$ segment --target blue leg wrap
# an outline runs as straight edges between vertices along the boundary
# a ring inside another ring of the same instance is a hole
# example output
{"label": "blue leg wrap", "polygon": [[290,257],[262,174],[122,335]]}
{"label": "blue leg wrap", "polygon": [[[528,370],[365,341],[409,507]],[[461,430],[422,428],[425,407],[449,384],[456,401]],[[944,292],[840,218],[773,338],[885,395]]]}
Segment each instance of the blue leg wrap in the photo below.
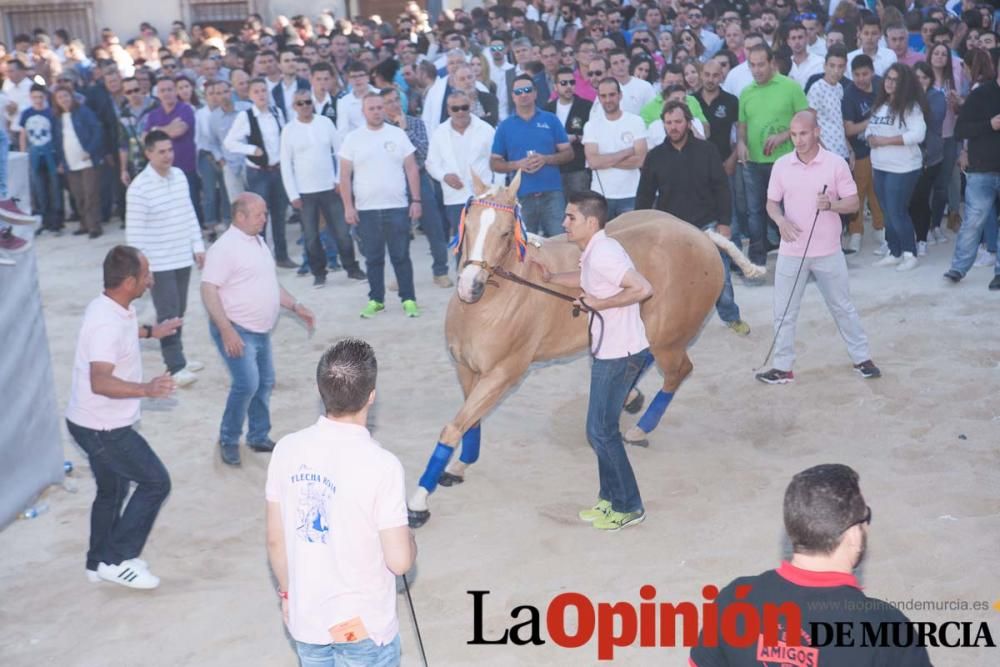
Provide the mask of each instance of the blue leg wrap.
{"label": "blue leg wrap", "polygon": [[460,457],[460,461],[465,464],[473,464],[479,459],[480,448],[481,426],[478,424],[468,430],[462,437],[462,447]]}
{"label": "blue leg wrap", "polygon": [[666,410],[672,400],[674,393],[660,390],[650,403],[637,425],[643,432],[648,433],[652,432],[658,425]]}
{"label": "blue leg wrap", "polygon": [[455,448],[439,442],[429,460],[424,473],[419,480],[419,485],[428,491],[428,493],[433,493],[444,470]]}

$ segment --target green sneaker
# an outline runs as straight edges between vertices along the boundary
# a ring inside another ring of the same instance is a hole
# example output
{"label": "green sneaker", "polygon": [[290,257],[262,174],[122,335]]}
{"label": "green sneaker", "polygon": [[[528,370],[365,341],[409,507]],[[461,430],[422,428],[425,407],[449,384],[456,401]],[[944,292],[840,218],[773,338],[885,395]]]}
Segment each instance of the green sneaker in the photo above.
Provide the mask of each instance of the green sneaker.
{"label": "green sneaker", "polygon": [[638,524],[645,520],[645,512],[642,510],[628,513],[616,512],[609,508],[609,512],[602,518],[598,519],[593,522],[593,526],[600,530],[610,531],[614,532],[626,527]]}
{"label": "green sneaker", "polygon": [[407,317],[415,318],[420,316],[420,312],[419,308],[414,300],[406,300],[402,302],[403,310]]}
{"label": "green sneaker", "polygon": [[751,329],[748,323],[740,319],[735,321],[726,323],[726,326],[740,336],[747,336],[751,333]]}
{"label": "green sneaker", "polygon": [[361,311],[360,316],[366,319],[374,318],[378,313],[384,311],[385,307],[384,304],[374,300],[369,300],[369,301],[365,308]]}
{"label": "green sneaker", "polygon": [[586,522],[593,522],[606,516],[611,510],[611,505],[610,501],[600,499],[594,507],[582,510],[579,513],[579,518]]}

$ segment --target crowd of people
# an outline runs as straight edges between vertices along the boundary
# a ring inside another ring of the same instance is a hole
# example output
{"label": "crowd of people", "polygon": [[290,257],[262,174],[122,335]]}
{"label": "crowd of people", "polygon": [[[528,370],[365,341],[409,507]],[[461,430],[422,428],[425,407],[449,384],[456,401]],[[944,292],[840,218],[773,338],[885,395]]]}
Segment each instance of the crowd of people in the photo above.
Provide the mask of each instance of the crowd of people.
{"label": "crowd of people", "polygon": [[[434,287],[451,288],[449,249],[475,181],[498,184],[521,172],[518,196],[528,231],[550,237],[563,232],[568,202],[601,198],[598,224],[635,208],[661,210],[745,245],[755,265],[780,246],[774,305],[779,337],[774,369],[757,376],[763,383],[791,382],[795,319],[804,286],[794,272],[808,264],[845,338],[856,370],[866,379],[880,376],[848,294],[845,255],[861,253],[867,224],[876,266],[910,272],[925,254],[954,243],[947,280],[958,283],[976,266],[995,267],[990,290],[1000,289],[997,230],[1000,171],[1000,55],[994,7],[967,0],[948,2],[774,0],[603,2],[514,0],[471,10],[447,10],[434,22],[412,1],[394,18],[278,17],[271,26],[252,14],[235,34],[175,21],[165,39],[148,23],[124,43],[108,28],[93,47],[62,30],[14,36],[12,49],[0,43],[0,219],[16,223],[40,216],[39,234],[59,235],[74,220],[73,234],[98,239],[113,219],[121,222],[128,245],[115,247],[104,264],[105,293],[89,306],[77,352],[68,428],[91,460],[99,482],[87,576],[146,589],[159,584],[139,555],[171,480],[136,430],[139,397],[158,397],[196,381],[202,364],[185,358],[181,337],[192,267],[201,269],[201,297],[211,319],[211,334],[233,379],[218,437],[223,462],[239,466],[244,423],[252,450],[272,451],[268,402],[274,375],[269,334],[283,306],[312,326],[314,315],[279,285],[274,269],[294,270],[322,289],[333,270],[369,285],[362,319],[386,311],[386,291],[396,291],[406,317],[420,316],[409,246],[419,228],[429,245]],[[320,364],[320,387],[330,420],[362,425],[375,384],[372,350],[355,341],[330,352]],[[398,462],[373,456],[366,473],[392,487],[393,501],[374,516],[393,572],[405,572],[415,554],[403,531]],[[286,553],[281,538],[305,529],[307,542],[325,542],[327,516],[303,528],[280,502],[293,493],[276,478],[268,483],[273,560],[288,612],[288,560],[312,557]],[[150,287],[158,324],[138,327],[142,337],[159,338],[168,374],[142,384],[132,302]],[[31,207],[8,196],[7,153],[14,147],[29,155]],[[751,333],[734,299],[731,267],[725,255],[726,282],[716,310],[737,335]],[[381,608],[376,645],[391,645],[397,628]],[[0,251],[16,252],[26,245],[6,228],[0,234]],[[867,520],[850,517],[851,561]],[[121,480],[141,482],[122,517]],[[373,443],[345,425],[314,427],[342,431],[361,449]],[[309,628],[299,649],[304,661],[324,629]],[[288,244],[288,223],[301,225],[301,256]],[[299,479],[322,497],[326,476]],[[863,504],[854,479],[847,481],[854,511]],[[139,452],[125,467],[114,461],[117,450]],[[344,375],[348,390],[338,390],[322,374]],[[303,455],[310,455],[314,435],[301,437]],[[386,251],[396,278],[386,284]]]}

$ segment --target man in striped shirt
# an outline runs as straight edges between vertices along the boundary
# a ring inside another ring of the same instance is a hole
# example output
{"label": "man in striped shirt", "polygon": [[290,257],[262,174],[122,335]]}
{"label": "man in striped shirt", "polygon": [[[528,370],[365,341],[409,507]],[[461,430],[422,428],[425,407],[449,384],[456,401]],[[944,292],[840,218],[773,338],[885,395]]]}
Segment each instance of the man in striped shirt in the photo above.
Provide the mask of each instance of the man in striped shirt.
{"label": "man in striped shirt", "polygon": [[[184,316],[192,264],[203,267],[205,248],[184,172],[173,166],[174,153],[171,137],[161,130],[152,130],[145,136],[144,147],[148,163],[127,188],[126,239],[128,244],[138,249],[147,257],[154,280],[151,292],[158,322]],[[188,386],[197,380],[193,372],[203,369],[202,363],[185,360],[181,338],[181,329],[161,339],[161,350],[167,369],[178,386]]]}

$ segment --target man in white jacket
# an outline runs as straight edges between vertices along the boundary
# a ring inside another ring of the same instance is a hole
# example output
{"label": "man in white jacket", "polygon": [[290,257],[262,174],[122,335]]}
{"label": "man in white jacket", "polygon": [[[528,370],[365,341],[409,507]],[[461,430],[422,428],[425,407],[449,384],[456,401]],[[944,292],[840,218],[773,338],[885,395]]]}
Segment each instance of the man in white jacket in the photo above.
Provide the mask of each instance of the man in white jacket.
{"label": "man in white jacket", "polygon": [[449,239],[456,234],[463,206],[472,195],[472,173],[476,174],[484,183],[491,183],[494,176],[489,164],[495,129],[471,113],[472,101],[467,93],[455,90],[447,98],[449,120],[439,125],[432,134],[425,166],[430,176],[441,183],[446,214],[449,222]]}
{"label": "man in white jacket", "polygon": [[314,288],[325,287],[327,268],[326,254],[319,238],[319,215],[321,210],[326,223],[332,230],[342,262],[349,278],[361,280],[367,278],[360,269],[354,254],[353,243],[344,221],[343,208],[336,190],[337,182],[336,155],[341,143],[339,133],[328,117],[315,115],[312,92],[308,88],[295,91],[293,102],[296,118],[283,128],[281,136],[280,163],[282,182],[291,205],[302,213],[302,224],[308,263],[314,277]]}
{"label": "man in white jacket", "polygon": [[[422,117],[428,133],[432,134],[441,123],[448,118],[445,107],[446,100],[449,94],[459,88],[455,76],[456,70],[468,61],[465,52],[459,49],[452,49],[447,54],[446,67],[447,75],[436,80],[427,91],[424,101]],[[488,92],[486,86],[477,80],[475,86],[477,90]]]}

